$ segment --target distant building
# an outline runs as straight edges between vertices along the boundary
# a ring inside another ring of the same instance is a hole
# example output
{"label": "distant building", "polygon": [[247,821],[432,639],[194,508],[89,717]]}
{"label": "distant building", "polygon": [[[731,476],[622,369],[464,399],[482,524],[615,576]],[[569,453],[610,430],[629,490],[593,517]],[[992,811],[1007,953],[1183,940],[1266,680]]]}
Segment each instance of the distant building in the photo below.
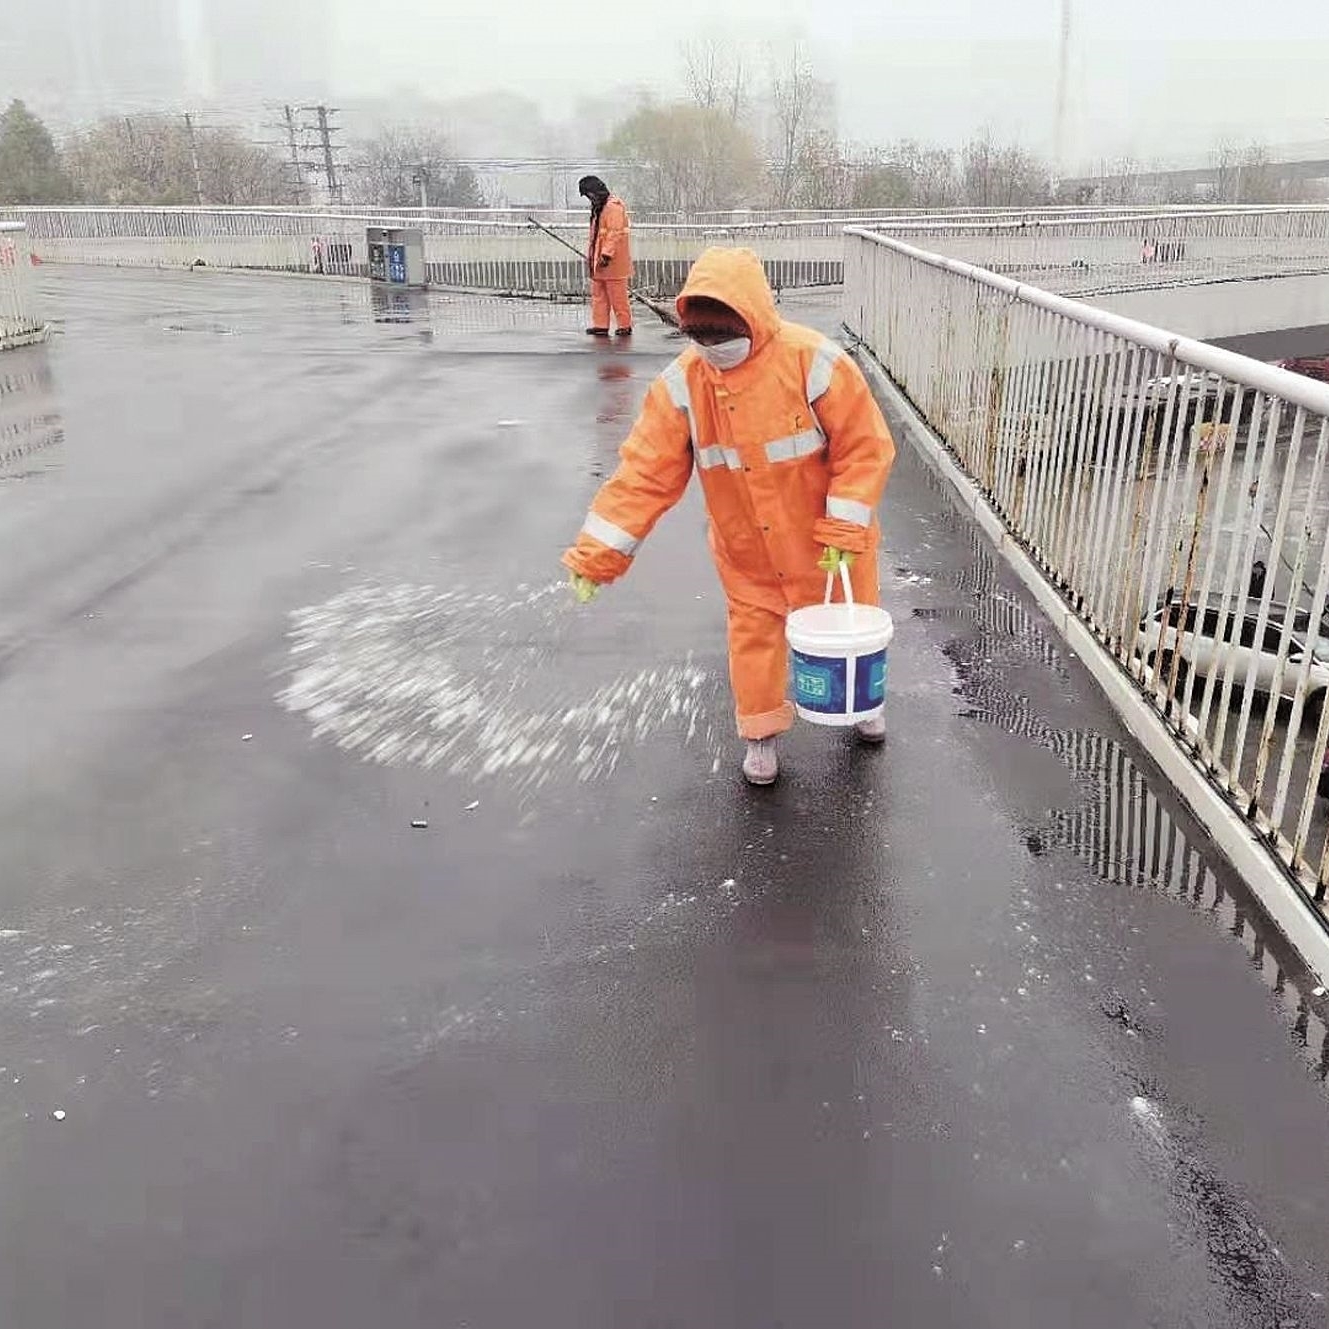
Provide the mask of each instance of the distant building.
{"label": "distant building", "polygon": [[172,0],[177,10],[177,24],[187,55],[189,89],[197,99],[218,104],[300,100],[327,96],[327,77],[336,35],[327,0],[201,0]]}
{"label": "distant building", "polygon": [[0,23],[0,90],[24,100],[55,123],[67,125],[112,112],[149,110],[180,103],[186,68],[178,28],[177,0],[3,0],[4,13]]}
{"label": "distant building", "polygon": [[0,0],[0,95],[20,98],[57,126],[69,126],[105,115],[204,106],[250,108],[264,101],[296,101],[324,96],[335,35],[322,0],[97,0]]}

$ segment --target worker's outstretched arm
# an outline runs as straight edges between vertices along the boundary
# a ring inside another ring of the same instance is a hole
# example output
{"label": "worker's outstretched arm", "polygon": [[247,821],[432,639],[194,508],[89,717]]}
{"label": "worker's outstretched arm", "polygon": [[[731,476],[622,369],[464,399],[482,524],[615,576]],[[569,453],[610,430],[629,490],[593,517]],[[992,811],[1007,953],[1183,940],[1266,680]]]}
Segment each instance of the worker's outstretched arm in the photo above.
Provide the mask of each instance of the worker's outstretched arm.
{"label": "worker's outstretched arm", "polygon": [[828,386],[812,403],[827,439],[831,477],[825,513],[814,529],[814,539],[821,545],[853,553],[864,553],[869,545],[871,525],[895,459],[895,447],[890,431],[860,369],[843,351],[833,358]]}
{"label": "worker's outstretched arm", "polygon": [[692,473],[692,452],[686,414],[675,405],[664,382],[658,378],[648,393],[641,412],[621,450],[620,463],[614,475],[598,491],[576,544],[564,554],[563,563],[574,575],[598,584],[611,583],[627,571],[638,548],[664,513],[682,498]]}

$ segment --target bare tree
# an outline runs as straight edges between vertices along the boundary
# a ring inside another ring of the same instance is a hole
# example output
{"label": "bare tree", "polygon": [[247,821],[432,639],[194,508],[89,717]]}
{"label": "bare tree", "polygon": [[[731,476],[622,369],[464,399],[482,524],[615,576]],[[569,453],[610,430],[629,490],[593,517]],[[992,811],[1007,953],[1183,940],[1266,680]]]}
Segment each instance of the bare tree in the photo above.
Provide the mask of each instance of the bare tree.
{"label": "bare tree", "polygon": [[1006,207],[1039,206],[1047,203],[1052,193],[1051,175],[1047,163],[1017,144],[998,146],[988,131],[966,144],[962,152],[962,182],[965,203],[980,207]]}
{"label": "bare tree", "polygon": [[922,209],[938,209],[955,205],[959,192],[954,155],[947,150],[923,145],[913,140],[902,140],[893,144],[868,150],[853,162],[849,205],[858,209],[915,208]]}
{"label": "bare tree", "polygon": [[910,207],[936,209],[954,206],[960,197],[960,185],[954,153],[946,149],[921,144],[914,140],[902,140],[889,149],[889,160],[907,176],[911,183]]}
{"label": "bare tree", "polygon": [[743,118],[748,108],[748,69],[742,52],[723,39],[708,37],[684,43],[681,49],[684,86],[691,100],[702,109],[723,111],[735,124]]}
{"label": "bare tree", "polygon": [[830,84],[818,79],[810,59],[801,43],[795,43],[782,54],[772,54],[769,95],[774,131],[774,191],[776,207],[788,207],[799,190],[796,180],[799,162],[816,157],[810,146],[815,138],[834,133],[834,91]]}
{"label": "bare tree", "polygon": [[193,137],[181,118],[161,115],[111,117],[76,135],[64,145],[63,163],[81,199],[114,204],[195,204],[200,192],[206,202],[225,205],[273,205],[291,202],[289,173],[279,156],[251,142],[233,129],[222,127],[199,128]]}
{"label": "bare tree", "polygon": [[842,145],[827,131],[813,130],[804,137],[797,159],[792,200],[794,206],[814,210],[830,210],[847,206],[853,194],[853,168]]}
{"label": "bare tree", "polygon": [[[1103,164],[1097,187],[1091,189],[1096,202],[1105,205],[1130,206],[1152,201],[1146,197],[1147,191],[1140,179],[1144,169],[1139,161],[1130,157],[1124,157],[1115,162]],[[1074,204],[1085,202],[1063,188],[1058,190],[1058,200]]]}
{"label": "bare tree", "polygon": [[1213,157],[1216,179],[1214,190],[1214,201],[1241,204],[1292,202],[1300,201],[1307,191],[1302,187],[1283,178],[1273,164],[1267,146],[1258,142],[1252,142],[1243,147],[1224,141],[1214,150]]}
{"label": "bare tree", "polygon": [[439,131],[418,126],[400,125],[384,127],[372,138],[359,143],[352,157],[353,190],[359,201],[386,207],[409,207],[419,205],[423,196],[432,207],[480,207],[484,202],[476,177],[469,167],[458,162],[449,138]]}

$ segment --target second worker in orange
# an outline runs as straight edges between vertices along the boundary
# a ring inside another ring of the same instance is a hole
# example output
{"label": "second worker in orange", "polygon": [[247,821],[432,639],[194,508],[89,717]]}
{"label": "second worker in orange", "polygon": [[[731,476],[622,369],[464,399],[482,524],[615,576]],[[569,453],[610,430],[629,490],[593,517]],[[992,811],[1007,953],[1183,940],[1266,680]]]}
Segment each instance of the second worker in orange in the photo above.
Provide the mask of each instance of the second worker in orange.
{"label": "second worker in orange", "polygon": [[632,309],[628,290],[633,271],[630,244],[630,218],[624,202],[612,194],[601,178],[591,175],[579,180],[579,193],[591,203],[591,214],[588,253],[588,263],[591,288],[591,326],[586,329],[589,335],[609,337],[611,311],[618,337],[631,336],[633,329]]}

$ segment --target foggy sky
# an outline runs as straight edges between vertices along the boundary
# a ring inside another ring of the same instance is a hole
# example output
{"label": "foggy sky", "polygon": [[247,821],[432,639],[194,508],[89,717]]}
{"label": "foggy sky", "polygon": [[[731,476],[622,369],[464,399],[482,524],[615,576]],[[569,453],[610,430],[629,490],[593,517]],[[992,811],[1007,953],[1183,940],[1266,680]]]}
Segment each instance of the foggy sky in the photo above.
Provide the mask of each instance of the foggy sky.
{"label": "foggy sky", "polygon": [[[24,96],[60,125],[137,108],[206,106],[261,122],[263,102],[381,98],[380,118],[389,119],[398,94],[407,120],[414,95],[441,101],[503,90],[532,99],[551,122],[567,122],[581,99],[598,100],[601,121],[574,138],[584,146],[597,143],[617,116],[615,97],[627,114],[643,86],[665,97],[680,92],[680,46],[690,38],[719,37],[742,49],[753,72],[764,69],[771,47],[803,41],[819,76],[836,84],[839,133],[860,146],[909,137],[953,147],[983,127],[1046,153],[1052,149],[1060,0],[570,0],[0,0],[0,101]],[[1071,170],[1129,156],[1146,163],[1206,155],[1218,142],[1283,144],[1329,141],[1329,2],[1296,0],[1273,6],[1245,0],[1071,0],[1074,12],[1064,166]]]}
{"label": "foggy sky", "polygon": [[[568,112],[578,95],[646,82],[668,94],[679,82],[678,44],[692,36],[728,36],[759,60],[772,39],[803,37],[821,75],[837,81],[840,130],[855,140],[880,141],[906,135],[954,144],[982,125],[1045,150],[1051,149],[1059,0],[668,0],[668,4],[501,0],[462,4],[457,0],[339,0],[336,84],[352,93],[382,93],[403,84],[440,97],[504,87],[531,96],[555,115]],[[1074,0],[1067,159],[1124,154],[1153,157],[1206,151],[1218,137],[1274,143],[1329,139],[1329,4],[1314,0],[1271,5],[1234,0]]]}

